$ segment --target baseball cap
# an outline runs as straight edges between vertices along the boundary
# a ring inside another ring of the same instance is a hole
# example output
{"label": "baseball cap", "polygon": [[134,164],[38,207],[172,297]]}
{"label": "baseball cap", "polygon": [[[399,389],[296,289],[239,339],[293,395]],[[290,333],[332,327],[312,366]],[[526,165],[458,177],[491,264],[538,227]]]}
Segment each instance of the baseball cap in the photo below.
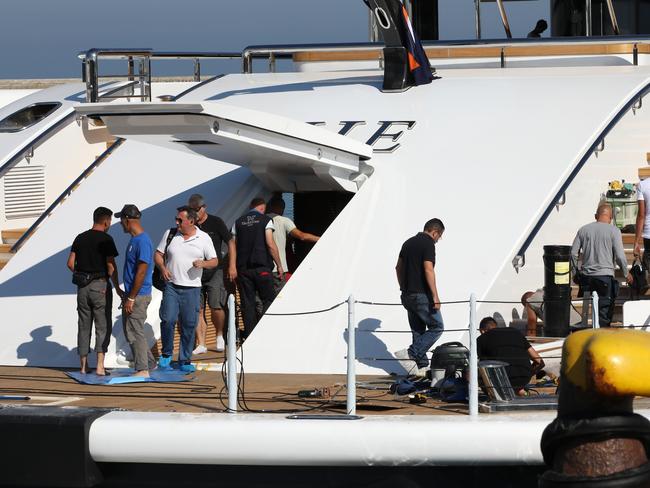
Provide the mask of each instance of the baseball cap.
{"label": "baseball cap", "polygon": [[137,206],[133,204],[125,204],[119,213],[115,213],[115,218],[122,218],[122,217],[134,219],[138,219],[141,217],[141,213]]}

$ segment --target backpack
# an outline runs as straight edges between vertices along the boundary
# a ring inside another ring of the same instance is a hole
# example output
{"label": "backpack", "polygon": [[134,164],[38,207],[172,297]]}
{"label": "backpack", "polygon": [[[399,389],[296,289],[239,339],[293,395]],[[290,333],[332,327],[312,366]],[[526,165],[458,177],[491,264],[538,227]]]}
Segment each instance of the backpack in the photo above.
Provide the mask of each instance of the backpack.
{"label": "backpack", "polygon": [[[161,291],[164,291],[166,287],[166,282],[163,278],[159,268],[155,265],[152,277],[152,283],[155,288]],[[174,238],[178,231],[177,227],[169,228],[169,232],[164,249],[163,258],[166,263],[167,250],[173,238]]]}
{"label": "backpack", "polygon": [[647,290],[648,284],[644,266],[641,260],[635,258],[633,265],[630,271],[633,278],[633,281],[630,287],[636,296],[637,298]]}

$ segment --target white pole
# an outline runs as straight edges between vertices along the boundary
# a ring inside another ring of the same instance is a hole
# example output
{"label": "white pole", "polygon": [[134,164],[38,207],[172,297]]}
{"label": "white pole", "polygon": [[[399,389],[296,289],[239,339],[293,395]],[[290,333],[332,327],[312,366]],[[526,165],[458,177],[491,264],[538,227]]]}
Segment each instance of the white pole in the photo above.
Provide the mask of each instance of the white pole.
{"label": "white pole", "polygon": [[228,392],[228,408],[230,412],[237,412],[237,397],[238,393],[237,378],[236,340],[235,297],[231,294],[228,298],[228,326],[227,335],[228,339],[227,350],[227,370]]}
{"label": "white pole", "polygon": [[599,324],[599,298],[597,292],[593,290],[592,295],[592,327],[596,329],[600,327]]}
{"label": "white pole", "polygon": [[356,415],[356,373],[355,368],[356,354],[355,337],[356,331],[354,309],[354,298],[351,294],[348,299],[348,324],[347,328],[348,334],[347,365],[347,415]]}
{"label": "white pole", "polygon": [[469,364],[469,413],[472,418],[478,416],[478,368],[477,345],[476,301],[476,297],[473,292],[470,297],[470,315],[469,338],[469,349],[470,353]]}

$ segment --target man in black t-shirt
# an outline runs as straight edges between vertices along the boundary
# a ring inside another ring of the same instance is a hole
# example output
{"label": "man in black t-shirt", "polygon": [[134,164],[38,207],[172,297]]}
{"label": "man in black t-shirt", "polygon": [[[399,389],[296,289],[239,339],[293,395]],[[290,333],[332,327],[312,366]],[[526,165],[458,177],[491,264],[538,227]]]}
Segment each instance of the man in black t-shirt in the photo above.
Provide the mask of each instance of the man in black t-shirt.
{"label": "man in black t-shirt", "polygon": [[429,366],[426,354],[442,334],[444,327],[443,321],[440,311],[440,301],[437,289],[435,274],[435,243],[442,237],[445,228],[441,220],[434,218],[425,223],[423,231],[408,239],[402,246],[396,266],[396,273],[401,292],[401,302],[407,311],[409,324],[412,332],[413,341],[409,348],[393,353],[408,374],[424,376]]}
{"label": "man in black t-shirt", "polygon": [[[218,217],[207,213],[207,206],[201,194],[192,194],[188,201],[188,206],[197,212],[198,220],[196,224],[199,229],[207,233],[211,238],[215,248],[219,264],[218,268],[208,269],[203,269],[202,280],[202,297],[196,334],[198,344],[192,354],[202,354],[207,352],[206,341],[207,326],[203,313],[206,300],[211,312],[211,318],[216,334],[216,350],[220,352],[225,350],[225,342],[223,337],[225,322],[225,311],[227,299],[227,293],[224,281],[224,261],[222,254],[222,243],[226,243],[228,247],[227,257],[234,255],[235,243],[230,232],[222,219]],[[232,281],[236,275],[235,263],[230,259],[228,277]]]}
{"label": "man in black t-shirt", "polygon": [[114,258],[118,255],[114,241],[107,232],[111,225],[112,211],[104,207],[99,207],[93,212],[93,228],[78,235],[74,240],[67,263],[68,268],[89,282],[82,286],[78,284],[77,295],[78,327],[78,353],[80,357],[80,371],[85,374],[88,370],[87,358],[90,348],[90,341],[93,322],[95,326],[95,351],[97,355],[96,375],[105,375],[104,358],[110,339],[112,327],[112,291],[108,279],[110,278],[120,295],[117,269]]}
{"label": "man in black t-shirt", "polygon": [[544,367],[545,363],[523,334],[516,329],[509,327],[498,328],[495,320],[491,317],[486,317],[481,320],[479,328],[481,334],[477,341],[477,350],[480,360],[496,360],[508,363],[506,370],[507,375],[514,390],[519,396],[524,394],[524,386],[529,383],[532,376]]}

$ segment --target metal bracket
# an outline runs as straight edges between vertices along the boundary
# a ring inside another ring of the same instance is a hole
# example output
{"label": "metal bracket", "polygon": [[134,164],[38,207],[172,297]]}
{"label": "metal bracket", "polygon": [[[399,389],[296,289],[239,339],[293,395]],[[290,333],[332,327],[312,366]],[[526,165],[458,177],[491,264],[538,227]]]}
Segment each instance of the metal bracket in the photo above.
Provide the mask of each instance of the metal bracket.
{"label": "metal bracket", "polygon": [[556,210],[559,211],[560,207],[566,204],[566,193],[563,193],[556,203]]}
{"label": "metal bracket", "polygon": [[30,164],[32,157],[33,159],[34,153],[34,147],[32,146],[25,152],[24,157],[28,164]]}
{"label": "metal bracket", "polygon": [[595,156],[598,157],[598,154],[603,151],[604,151],[605,147],[605,140],[604,137],[596,147],[594,151]]}
{"label": "metal bracket", "polygon": [[524,265],[525,267],[525,255],[518,255],[514,257],[512,261],[512,265],[517,273],[519,273],[519,271]]}

